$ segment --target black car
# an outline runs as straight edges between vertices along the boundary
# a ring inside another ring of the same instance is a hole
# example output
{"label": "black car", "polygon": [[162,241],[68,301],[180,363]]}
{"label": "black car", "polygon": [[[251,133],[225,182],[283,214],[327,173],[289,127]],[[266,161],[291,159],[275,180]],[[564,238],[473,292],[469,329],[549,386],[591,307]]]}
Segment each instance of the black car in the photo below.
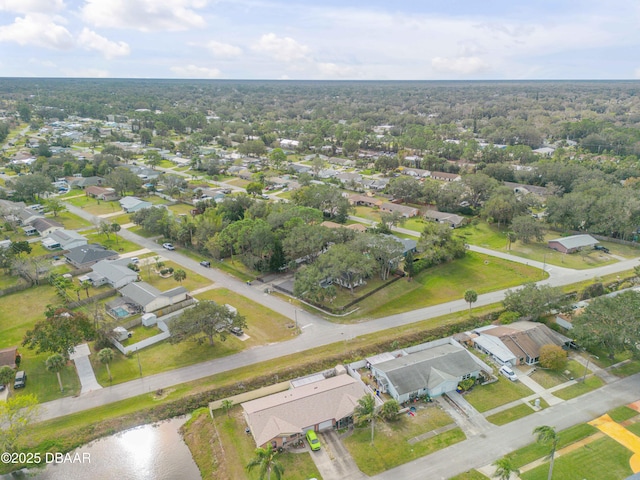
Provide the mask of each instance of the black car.
{"label": "black car", "polygon": [[243,335],[244,334],[243,330],[239,327],[231,327],[229,330],[231,333],[239,337]]}
{"label": "black car", "polygon": [[209,268],[211,264],[210,263],[209,261],[204,261],[204,260],[200,262],[200,265],[204,267]]}
{"label": "black car", "polygon": [[596,250],[601,251],[607,254],[609,253],[609,249],[607,247],[600,245],[595,245],[594,248]]}

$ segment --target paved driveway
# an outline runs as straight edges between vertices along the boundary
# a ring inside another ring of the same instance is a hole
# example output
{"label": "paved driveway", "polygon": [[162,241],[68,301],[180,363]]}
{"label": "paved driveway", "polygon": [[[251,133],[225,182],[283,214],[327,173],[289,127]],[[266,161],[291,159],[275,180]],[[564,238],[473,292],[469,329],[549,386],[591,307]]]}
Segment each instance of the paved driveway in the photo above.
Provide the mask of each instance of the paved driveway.
{"label": "paved driveway", "polygon": [[311,456],[324,480],[357,480],[367,478],[358,468],[351,456],[340,440],[337,433],[332,430],[318,434],[322,444],[322,448],[319,451],[311,452]]}

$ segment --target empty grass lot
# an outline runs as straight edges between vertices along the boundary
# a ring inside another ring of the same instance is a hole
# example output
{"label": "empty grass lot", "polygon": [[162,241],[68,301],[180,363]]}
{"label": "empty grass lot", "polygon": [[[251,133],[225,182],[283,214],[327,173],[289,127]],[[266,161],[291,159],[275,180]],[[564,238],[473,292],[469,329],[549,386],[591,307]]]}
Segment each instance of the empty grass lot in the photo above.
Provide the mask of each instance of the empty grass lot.
{"label": "empty grass lot", "polygon": [[[565,375],[565,371],[560,372],[558,371],[548,370],[540,368],[536,368],[535,372],[530,375],[531,378],[546,389],[548,389],[574,379],[581,378],[585,372],[585,367],[576,361],[570,360],[567,365],[566,369],[569,373]],[[586,373],[592,373],[589,369]]]}
{"label": "empty grass lot", "polygon": [[118,201],[100,201],[89,196],[80,196],[78,197],[70,198],[66,201],[70,204],[83,209],[89,213],[99,216],[106,214],[110,214],[122,211],[122,209]]}
{"label": "empty grass lot", "polygon": [[112,232],[108,237],[104,234],[93,231],[83,232],[83,234],[87,239],[89,243],[94,243],[102,245],[107,248],[121,253],[132,252],[141,249],[141,246],[135,243],[125,239],[119,234],[116,237]]}
{"label": "empty grass lot", "polygon": [[452,477],[448,480],[488,480],[489,478],[484,475],[476,470],[470,470],[470,471],[460,474],[454,477]]}
{"label": "empty grass lot", "polygon": [[465,290],[473,289],[479,294],[512,287],[540,278],[541,274],[540,270],[525,265],[487,256],[473,252],[467,252],[464,258],[423,271],[412,280],[402,279],[371,296],[358,304],[359,310],[353,315],[339,320],[345,322],[349,319],[374,318],[395,314],[463,298]]}
{"label": "empty grass lot", "polygon": [[50,217],[53,219],[64,225],[65,229],[72,230],[78,230],[84,228],[91,227],[92,223],[67,211],[59,213],[57,217]]}
{"label": "empty grass lot", "polygon": [[343,440],[344,444],[351,454],[361,471],[368,475],[374,475],[464,440],[465,436],[461,429],[457,427],[430,438],[409,444],[409,440],[438,428],[452,423],[452,419],[438,407],[433,405],[427,408],[419,409],[414,417],[406,415],[400,415],[398,421],[390,422],[376,421],[375,429],[374,444],[370,445],[371,431],[369,426],[355,429],[351,435]]}
{"label": "empty grass lot", "polygon": [[[594,441],[571,452],[556,458],[554,463],[553,476],[554,480],[596,479],[601,480],[617,480],[626,478],[633,473],[629,465],[629,460],[632,455],[631,451],[627,449],[611,438],[606,437]],[[544,480],[548,478],[549,463],[545,463],[520,475],[521,480]]]}
{"label": "empty grass lot", "polygon": [[186,272],[186,279],[179,284],[173,277],[164,278],[155,272],[156,267],[155,262],[140,267],[139,274],[142,280],[163,291],[180,286],[184,286],[187,290],[192,291],[210,285],[212,281],[194,272],[171,261],[163,261],[164,265],[163,269],[171,267],[175,270],[181,269]]}
{"label": "empty grass lot", "polygon": [[481,413],[530,395],[534,393],[529,388],[520,382],[513,382],[499,375],[498,381],[487,385],[474,386],[473,390],[465,395],[465,399],[477,410]]}
{"label": "empty grass lot", "polygon": [[553,395],[564,400],[568,400],[600,388],[604,383],[599,377],[593,376],[588,376],[583,383],[581,380],[575,384],[554,392]]}

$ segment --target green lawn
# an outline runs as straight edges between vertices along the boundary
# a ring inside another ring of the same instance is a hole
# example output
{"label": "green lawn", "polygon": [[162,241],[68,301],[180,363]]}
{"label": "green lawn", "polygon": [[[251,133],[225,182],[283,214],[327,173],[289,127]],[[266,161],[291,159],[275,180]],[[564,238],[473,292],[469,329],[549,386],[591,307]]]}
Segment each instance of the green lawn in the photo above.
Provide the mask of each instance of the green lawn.
{"label": "green lawn", "polygon": [[190,215],[191,211],[193,208],[193,206],[187,204],[181,203],[176,203],[176,204],[169,206],[168,209],[175,214],[179,215],[181,214],[185,214]]}
{"label": "green lawn", "polygon": [[76,230],[92,226],[91,222],[81,218],[67,211],[59,213],[57,217],[50,217],[64,225],[65,229],[72,230]]}
{"label": "green lawn", "polygon": [[617,376],[624,377],[632,375],[636,373],[640,372],[640,360],[632,360],[621,365],[610,370],[610,374],[611,373]]}
{"label": "green lawn", "polygon": [[448,415],[437,407],[431,406],[425,409],[419,409],[414,417],[402,414],[396,422],[387,422],[377,421],[373,445],[370,444],[370,427],[356,428],[351,435],[344,439],[344,444],[351,454],[361,471],[368,475],[374,475],[464,440],[465,436],[461,429],[457,427],[430,438],[410,443],[411,439],[445,425],[449,425],[452,421]]}
{"label": "green lawn", "polygon": [[358,304],[359,310],[347,319],[375,318],[404,312],[463,298],[465,290],[472,289],[481,294],[492,291],[516,286],[541,277],[540,270],[529,266],[483,255],[475,252],[467,252],[464,258],[423,271],[412,280],[402,279],[371,296]]}
{"label": "green lawn", "polygon": [[194,272],[171,261],[164,261],[164,268],[172,267],[174,270],[181,269],[186,272],[186,279],[179,284],[173,277],[164,278],[155,272],[156,266],[155,261],[145,265],[141,265],[139,273],[142,280],[163,291],[179,286],[183,286],[190,291],[204,287],[213,283],[212,281]]}
{"label": "green lawn", "polygon": [[243,342],[247,348],[248,347],[288,340],[298,333],[292,328],[293,322],[288,318],[264,306],[225,288],[216,288],[197,295],[198,300],[212,300],[220,304],[228,304],[237,308],[239,314],[245,316],[247,323],[246,333],[250,338]]}
{"label": "green lawn", "polygon": [[[464,238],[467,243],[478,246],[487,248],[554,265],[577,269],[587,269],[615,263],[618,261],[609,255],[593,250],[567,255],[551,250],[547,245],[548,240],[562,236],[557,232],[547,232],[542,242],[533,242],[526,244],[519,241],[513,242],[510,249],[508,249],[506,235],[508,229],[504,227],[499,228],[495,225],[491,225],[481,221],[475,221],[470,224],[455,230],[456,234]],[[618,248],[619,245],[611,246],[611,253],[631,257],[640,255],[640,251],[636,250],[631,247]]]}
{"label": "green lawn", "polygon": [[100,201],[89,196],[84,196],[67,199],[67,202],[70,204],[80,208],[94,215],[101,215],[114,213],[123,210],[118,202],[119,201]]}
{"label": "green lawn", "polygon": [[600,388],[604,383],[599,377],[593,376],[588,376],[584,382],[579,381],[575,384],[553,392],[553,395],[564,400],[568,400]]}
{"label": "green lawn", "polygon": [[[633,473],[629,465],[629,460],[633,453],[612,439],[606,437],[594,441],[571,452],[556,458],[554,465],[553,476],[554,480],[596,479],[601,480],[618,480],[626,478]],[[549,465],[545,463],[520,475],[521,480],[547,480]]]}
{"label": "green lawn", "polygon": [[[561,372],[539,368],[536,368],[535,372],[531,374],[531,378],[546,389],[548,389],[574,379],[581,378],[585,373],[585,367],[576,361],[570,360],[567,364],[568,375],[564,370]],[[590,369],[587,373],[591,373]]]}
{"label": "green lawn", "polygon": [[534,411],[529,405],[521,404],[503,411],[487,417],[488,421],[496,425],[503,425],[524,417],[534,413]]}
{"label": "green lawn", "polygon": [[51,353],[34,354],[36,352],[23,348],[19,350],[22,354],[22,361],[19,368],[27,373],[27,382],[25,388],[13,392],[17,395],[34,394],[38,398],[39,402],[46,402],[60,398],[79,394],[81,385],[73,362],[68,362],[61,373],[61,378],[64,390],[61,393],[56,374],[47,371],[45,363]]}
{"label": "green lawn", "polygon": [[484,475],[476,470],[470,470],[470,471],[460,474],[454,477],[450,477],[450,479],[448,480],[488,480],[489,478]]}
{"label": "green lawn", "polygon": [[[549,451],[548,446],[535,443],[535,438],[532,433],[532,443],[527,446],[510,453],[508,456],[516,467],[519,468],[536,460],[545,457]],[[558,450],[578,441],[588,437],[600,431],[589,424],[579,424],[559,432]]]}
{"label": "green lawn", "polygon": [[119,234],[117,236],[112,233],[107,237],[105,234],[99,233],[94,230],[83,233],[89,243],[94,243],[102,245],[107,248],[115,251],[121,253],[131,252],[139,250],[142,248],[140,245],[125,239]]}
{"label": "green lawn", "polygon": [[487,385],[474,386],[473,390],[465,395],[465,399],[481,413],[511,402],[515,400],[529,396],[534,393],[529,388],[520,382],[513,382],[499,375],[498,381]]}
{"label": "green lawn", "polygon": [[608,412],[609,416],[616,422],[622,422],[638,416],[638,412],[635,410],[625,405],[626,406],[621,406],[614,409]]}
{"label": "green lawn", "polygon": [[150,238],[158,236],[157,234],[150,232],[146,230],[141,226],[137,225],[134,226],[127,229],[129,231],[145,238]]}

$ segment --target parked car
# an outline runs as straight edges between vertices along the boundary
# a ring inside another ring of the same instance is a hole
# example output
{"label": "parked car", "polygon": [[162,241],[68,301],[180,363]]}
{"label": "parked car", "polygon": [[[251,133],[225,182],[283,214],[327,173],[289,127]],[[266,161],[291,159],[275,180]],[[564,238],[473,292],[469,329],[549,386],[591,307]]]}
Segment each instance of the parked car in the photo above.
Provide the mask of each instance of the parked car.
{"label": "parked car", "polygon": [[507,378],[512,381],[517,381],[518,379],[517,375],[515,373],[509,366],[505,365],[504,365],[500,367],[499,372],[501,374]]}
{"label": "parked car", "polygon": [[244,333],[242,329],[240,327],[234,326],[229,329],[230,332],[235,335],[239,337],[243,335]]}
{"label": "parked car", "polygon": [[26,384],[27,376],[25,371],[18,371],[16,374],[14,384],[14,389],[23,388],[24,388]]}
{"label": "parked car", "polygon": [[139,258],[137,257],[132,257],[130,260],[130,262],[134,264],[138,264],[139,262]]}
{"label": "parked car", "polygon": [[594,248],[596,250],[601,251],[605,253],[609,254],[610,251],[609,250],[607,247],[600,245],[595,245]]}
{"label": "parked car", "polygon": [[312,451],[316,451],[321,449],[321,445],[315,431],[311,430],[310,430],[306,432],[306,437]]}
{"label": "parked car", "polygon": [[204,267],[208,268],[210,267],[210,263],[211,262],[207,261],[204,260],[200,262],[200,265]]}
{"label": "parked car", "polygon": [[175,250],[175,247],[170,243],[165,243],[162,245],[164,249],[170,250]]}

